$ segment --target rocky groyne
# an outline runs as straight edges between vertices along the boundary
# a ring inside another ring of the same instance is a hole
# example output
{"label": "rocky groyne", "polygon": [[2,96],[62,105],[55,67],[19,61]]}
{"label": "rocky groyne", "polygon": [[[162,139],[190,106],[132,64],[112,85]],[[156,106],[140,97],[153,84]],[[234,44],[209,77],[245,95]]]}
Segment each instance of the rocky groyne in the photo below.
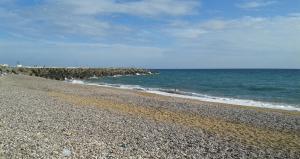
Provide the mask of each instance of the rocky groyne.
{"label": "rocky groyne", "polygon": [[1,67],[0,69],[0,73],[2,74],[6,73],[10,74],[22,74],[46,78],[58,80],[73,79],[87,79],[93,77],[113,76],[116,75],[140,75],[151,74],[150,70],[135,68],[36,68],[22,67],[18,68],[14,67]]}

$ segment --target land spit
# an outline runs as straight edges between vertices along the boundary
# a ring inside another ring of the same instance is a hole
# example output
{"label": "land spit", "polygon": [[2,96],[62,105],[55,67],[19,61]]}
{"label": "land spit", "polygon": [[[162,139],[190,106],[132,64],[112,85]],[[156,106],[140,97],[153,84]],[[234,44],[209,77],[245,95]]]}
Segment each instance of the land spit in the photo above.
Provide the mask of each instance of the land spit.
{"label": "land spit", "polygon": [[300,158],[300,112],[258,108],[208,102],[161,96],[140,91],[81,85],[35,77],[23,75],[7,75],[0,78],[0,158],[109,158],[296,158]]}

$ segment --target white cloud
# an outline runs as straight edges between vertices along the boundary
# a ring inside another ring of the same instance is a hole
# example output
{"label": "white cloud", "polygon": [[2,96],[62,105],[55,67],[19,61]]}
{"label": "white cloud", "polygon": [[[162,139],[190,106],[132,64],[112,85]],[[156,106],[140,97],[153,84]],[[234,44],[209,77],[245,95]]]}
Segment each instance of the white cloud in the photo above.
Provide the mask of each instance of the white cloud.
{"label": "white cloud", "polygon": [[242,9],[256,9],[269,6],[274,4],[278,2],[274,0],[251,0],[249,1],[249,0],[242,3],[235,5],[238,7]]}
{"label": "white cloud", "polygon": [[144,0],[124,2],[119,2],[112,0],[86,0],[82,1],[66,0],[55,1],[59,4],[62,4],[68,6],[73,7],[72,11],[77,14],[86,15],[109,14],[113,14],[117,13],[122,14],[128,14],[136,16],[159,16],[164,15],[175,16],[188,15],[194,13],[196,8],[199,6],[199,1],[193,0],[183,0],[185,1],[179,0]]}
{"label": "white cloud", "polygon": [[[250,45],[251,43],[255,43],[257,48],[265,44],[266,48],[275,49],[280,46],[285,45],[285,49],[294,50],[300,51],[300,47],[295,41],[299,41],[300,33],[300,16],[278,16],[276,17],[267,18],[257,17],[245,17],[237,19],[225,20],[210,20],[194,24],[192,23],[187,23],[179,27],[168,28],[169,31],[165,33],[167,33],[171,36],[177,37],[177,41],[183,42],[190,44],[192,40],[194,44],[204,39],[212,39],[210,41],[214,40],[217,41],[221,41],[234,42],[239,43],[238,47]],[[187,36],[193,38],[189,39],[183,34],[188,30],[192,31],[190,33],[191,35],[194,30],[194,36]],[[200,30],[202,32],[201,36],[197,36]],[[253,41],[250,43],[245,43],[248,42]],[[289,39],[288,41],[285,39]]]}
{"label": "white cloud", "polygon": [[[300,69],[300,44],[300,18],[299,13],[294,13],[287,16],[263,17],[244,17],[233,19],[211,19],[199,22],[194,21],[199,17],[184,21],[185,16],[196,13],[199,8],[199,1],[193,0],[182,1],[178,0],[132,0],[128,2],[119,2],[111,0],[88,0],[82,1],[60,0],[48,0],[38,5],[27,7],[14,6],[13,1],[4,0],[10,5],[6,7],[4,1],[0,1],[4,3],[0,7],[0,29],[22,41],[27,38],[30,42],[26,44],[10,44],[0,41],[0,59],[8,59],[7,54],[15,55],[14,59],[21,57],[25,59],[36,61],[47,61],[60,64],[64,63],[55,58],[60,57],[65,60],[72,59],[79,64],[87,63],[117,66],[118,64],[126,66],[134,65],[139,66],[146,66],[142,63],[147,63],[151,67],[179,66],[184,67],[214,67],[247,66],[251,68],[251,64],[255,64],[259,67],[265,67],[296,66]],[[248,8],[258,8],[274,4],[276,1],[252,1],[257,3],[248,4]],[[141,21],[128,23],[119,21],[123,16],[128,18],[128,14]],[[45,40],[58,42],[54,44],[41,44]],[[66,61],[69,65],[77,64],[70,61]],[[94,44],[84,44],[79,42],[81,41]],[[67,43],[59,43],[63,41]]]}
{"label": "white cloud", "polygon": [[229,30],[234,30],[251,28],[253,29],[257,28],[261,28],[266,20],[265,18],[255,17],[242,17],[244,18],[229,20],[214,19],[198,23],[194,23],[182,22],[181,25],[177,24],[180,23],[180,22],[173,22],[170,26],[165,29],[165,32],[179,38],[179,39],[184,38],[190,39],[201,38],[202,35],[211,33],[215,32],[219,32]]}
{"label": "white cloud", "polygon": [[56,38],[73,35],[79,36],[100,37],[106,34],[108,30],[114,30],[116,31],[122,27],[117,26],[113,26],[107,22],[95,20],[94,18],[90,17],[75,16],[68,14],[64,14],[52,8],[45,10],[40,7],[34,8],[19,10],[11,10],[0,8],[0,21],[1,19],[0,27],[4,28],[8,31],[20,34],[29,38]]}
{"label": "white cloud", "polygon": [[[143,32],[145,29],[139,31],[137,27],[128,26],[126,23],[119,23],[113,19],[120,14],[131,15],[146,18],[162,18],[168,16],[174,17],[191,14],[195,13],[195,8],[199,7],[199,1],[193,0],[188,0],[184,1],[178,0],[145,0],[121,2],[113,0],[86,0],[82,1],[66,0],[47,0],[37,5],[27,7],[19,6],[12,1],[0,1],[4,4],[0,6],[0,27],[4,28],[13,35],[18,35],[29,38],[49,39],[54,38],[62,40],[77,37],[84,38],[95,41],[114,39],[125,40],[130,35],[131,39],[142,40],[146,41],[140,37],[133,37],[136,35],[141,35],[137,32]],[[102,17],[107,16],[103,20]],[[113,37],[120,37],[118,38],[111,38]]]}
{"label": "white cloud", "polygon": [[294,17],[300,17],[300,13],[290,13],[289,16]]}
{"label": "white cloud", "polygon": [[181,38],[190,39],[194,39],[198,38],[202,35],[208,32],[201,28],[188,27],[184,27],[186,28],[175,28],[171,29],[169,28],[164,30],[164,32],[165,32],[172,35],[173,36],[180,39]]}
{"label": "white cloud", "polygon": [[52,42],[40,42],[36,43],[32,42],[18,42],[0,41],[0,63],[3,62],[9,63],[13,65],[17,61],[19,61],[26,65],[35,64],[39,65],[56,66],[80,66],[103,67],[149,67],[150,61],[154,61],[161,58],[163,53],[165,49],[154,47],[139,46],[119,44],[86,43],[74,43]]}
{"label": "white cloud", "polygon": [[[169,52],[170,56],[174,56],[179,61],[181,59],[185,59],[187,64],[189,63],[193,64],[197,63],[199,67],[253,67],[264,68],[281,67],[300,68],[300,47],[299,43],[300,39],[300,17],[296,16],[278,16],[274,17],[245,17],[236,19],[222,20],[223,19],[212,20],[196,23],[183,22],[182,25],[171,25],[164,31],[167,35],[172,37],[177,41],[174,45],[173,50]],[[168,65],[176,65],[170,63]],[[202,34],[199,34],[200,30]]]}

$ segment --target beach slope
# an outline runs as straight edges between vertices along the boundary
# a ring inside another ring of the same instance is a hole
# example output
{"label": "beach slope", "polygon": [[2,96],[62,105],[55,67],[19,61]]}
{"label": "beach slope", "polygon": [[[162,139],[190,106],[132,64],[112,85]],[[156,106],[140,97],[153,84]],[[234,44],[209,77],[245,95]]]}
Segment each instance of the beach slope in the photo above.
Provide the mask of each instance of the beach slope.
{"label": "beach slope", "polygon": [[300,158],[300,112],[250,107],[216,103],[162,96],[139,91],[93,86],[81,85],[35,77],[20,75],[7,75],[0,78],[0,158],[61,158],[65,157],[76,158],[213,158]]}

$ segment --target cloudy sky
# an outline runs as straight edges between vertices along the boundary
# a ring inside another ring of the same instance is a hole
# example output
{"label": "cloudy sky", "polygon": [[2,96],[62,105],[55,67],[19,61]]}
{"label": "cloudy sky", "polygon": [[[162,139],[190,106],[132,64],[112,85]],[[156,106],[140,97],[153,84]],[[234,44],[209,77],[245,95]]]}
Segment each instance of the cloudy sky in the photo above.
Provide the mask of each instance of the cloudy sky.
{"label": "cloudy sky", "polygon": [[7,63],[13,65],[18,61],[25,65],[68,66],[115,67],[177,68],[300,68],[300,0],[0,0],[0,63]]}

